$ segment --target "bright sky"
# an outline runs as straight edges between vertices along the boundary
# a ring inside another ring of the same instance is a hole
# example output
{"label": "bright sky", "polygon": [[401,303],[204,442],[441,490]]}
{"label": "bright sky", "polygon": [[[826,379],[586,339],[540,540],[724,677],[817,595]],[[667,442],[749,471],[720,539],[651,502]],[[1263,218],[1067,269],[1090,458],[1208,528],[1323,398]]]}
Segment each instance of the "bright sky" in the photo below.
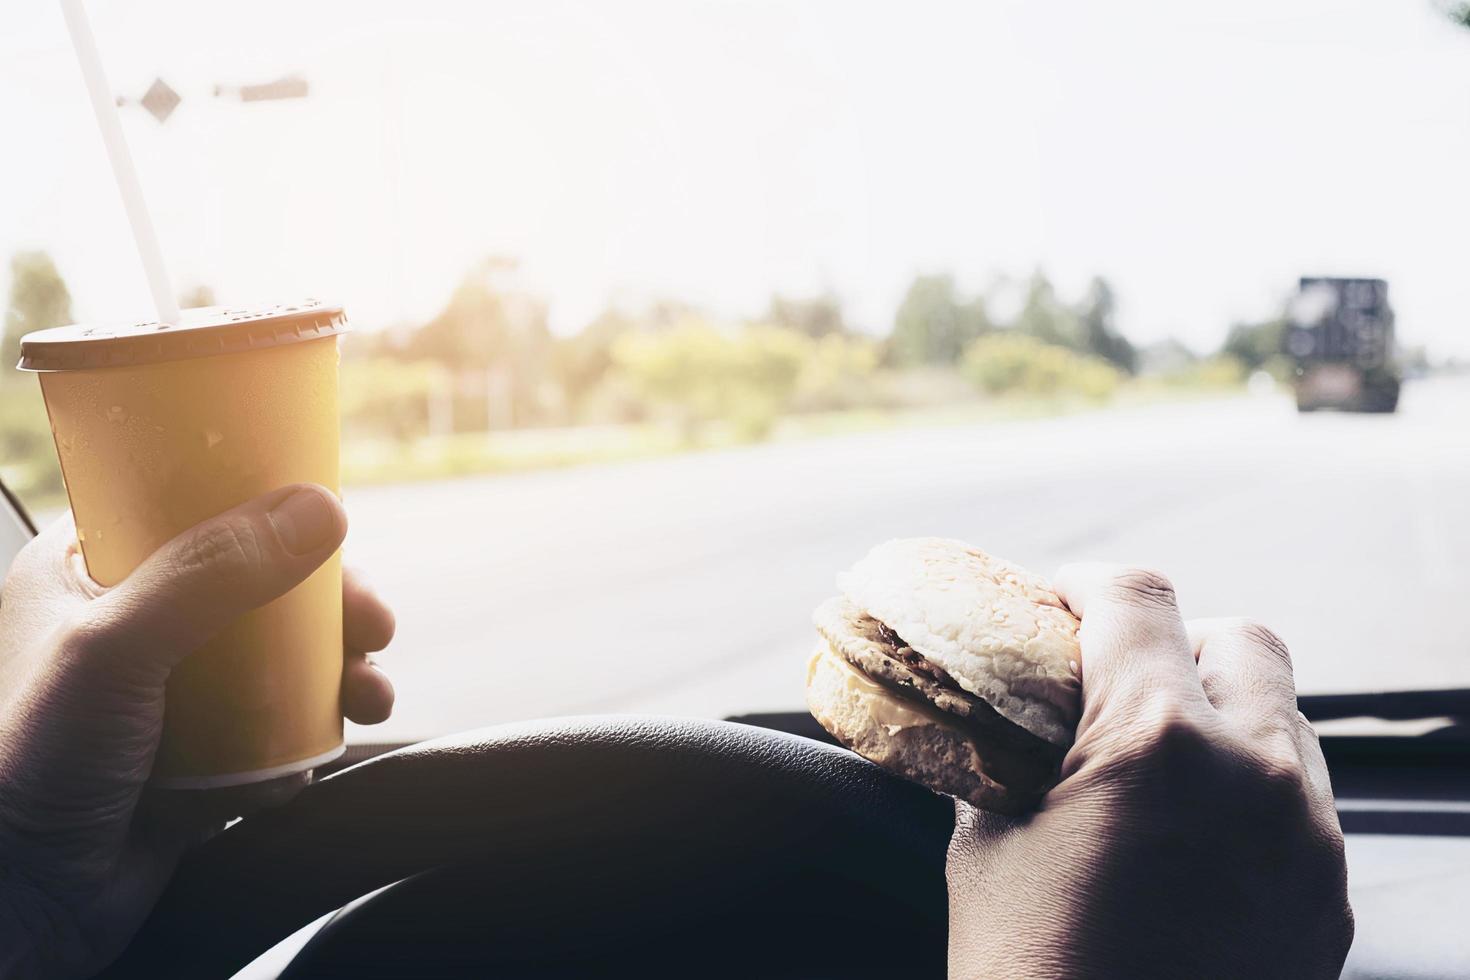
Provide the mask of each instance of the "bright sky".
{"label": "bright sky", "polygon": [[[1470,287],[1465,244],[1470,225],[1470,33],[1445,22],[1427,0],[1298,0],[930,3],[473,0],[258,0],[244,5],[175,0],[91,0],[89,7],[115,89],[136,97],[159,75],[186,97],[165,127],[134,107],[123,119],[178,286],[207,282],[226,303],[310,295],[342,300],[361,327],[431,316],[472,262],[491,253],[520,256],[528,282],[551,299],[554,327],[574,331],[610,300],[674,294],[732,316],[759,313],[771,291],[837,290],[858,325],[882,331],[915,272],[952,270],[969,290],[1040,265],[1071,291],[1099,272],[1118,285],[1123,326],[1138,340],[1175,334],[1201,349],[1217,343],[1230,319],[1267,314],[1302,273],[1387,277],[1405,341],[1470,356]],[[54,253],[85,319],[146,315],[149,300],[55,0],[6,0],[0,11],[0,248],[41,247]],[[213,84],[261,82],[291,71],[305,74],[314,89],[309,101],[244,105],[211,97]]]}

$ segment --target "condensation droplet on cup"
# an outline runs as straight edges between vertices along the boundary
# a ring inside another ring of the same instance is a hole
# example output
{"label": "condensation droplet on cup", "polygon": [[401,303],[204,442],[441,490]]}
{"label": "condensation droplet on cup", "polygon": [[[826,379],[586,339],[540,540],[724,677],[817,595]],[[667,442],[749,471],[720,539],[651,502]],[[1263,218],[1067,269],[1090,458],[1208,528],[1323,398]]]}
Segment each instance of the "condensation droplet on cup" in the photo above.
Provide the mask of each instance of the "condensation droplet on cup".
{"label": "condensation droplet on cup", "polygon": [[206,430],[204,434],[207,448],[212,449],[216,447],[224,438],[223,434],[215,430]]}
{"label": "condensation droplet on cup", "polygon": [[77,532],[79,543],[85,543],[87,539],[85,530],[79,527]]}
{"label": "condensation droplet on cup", "polygon": [[111,405],[108,410],[108,415],[109,421],[116,423],[126,422],[128,416],[122,405]]}

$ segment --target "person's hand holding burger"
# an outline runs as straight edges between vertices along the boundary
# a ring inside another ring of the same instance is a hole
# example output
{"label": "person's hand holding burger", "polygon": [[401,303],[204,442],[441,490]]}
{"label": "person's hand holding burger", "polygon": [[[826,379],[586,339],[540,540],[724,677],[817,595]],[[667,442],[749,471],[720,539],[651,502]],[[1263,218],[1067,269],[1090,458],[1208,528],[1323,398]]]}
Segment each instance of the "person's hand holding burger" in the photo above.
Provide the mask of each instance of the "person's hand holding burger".
{"label": "person's hand holding burger", "polygon": [[1182,621],[1170,583],[1154,571],[1098,565],[1068,565],[1052,586],[1023,570],[954,540],[910,539],[882,544],[839,580],[844,593],[819,607],[815,620],[821,637],[808,674],[808,701],[816,718],[841,742],[902,775],[956,797],[956,825],[948,855],[950,975],[954,980],[1054,978],[1337,978],[1353,937],[1342,837],[1324,758],[1312,728],[1297,709],[1291,663],[1285,645],[1269,629],[1243,620]]}
{"label": "person's hand holding burger", "polygon": [[1245,620],[1182,621],[1169,581],[1154,571],[1074,564],[1057,575],[1056,591],[1081,621],[1083,710],[1074,742],[1063,761],[1059,780],[1034,814],[1015,820],[959,803],[949,863],[951,978],[1039,977],[1336,978],[1353,938],[1342,837],[1323,754],[1311,727],[1297,709],[1291,663],[1286,647],[1271,630]]}

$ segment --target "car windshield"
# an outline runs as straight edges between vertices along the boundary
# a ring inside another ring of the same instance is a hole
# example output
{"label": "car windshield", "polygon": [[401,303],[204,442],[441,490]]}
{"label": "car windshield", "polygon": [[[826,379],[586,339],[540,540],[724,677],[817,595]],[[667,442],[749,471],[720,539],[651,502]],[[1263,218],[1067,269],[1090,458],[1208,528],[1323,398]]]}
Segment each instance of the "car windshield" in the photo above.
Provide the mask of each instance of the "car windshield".
{"label": "car windshield", "polygon": [[[1446,0],[1057,3],[387,2],[352,0],[226,6],[140,0],[94,7],[95,30],[144,189],[185,308],[317,297],[345,306],[354,328],[341,344],[342,476],[352,527],[345,554],[398,610],[399,637],[384,659],[400,691],[395,719],[354,739],[405,739],[529,716],[631,710],[716,716],[800,707],[814,606],[833,591],[835,574],[885,538],[929,534],[961,538],[1043,574],[1079,557],[1145,564],[1173,578],[1186,616],[1248,615],[1288,640],[1305,692],[1470,687],[1470,658],[1458,613],[1470,583],[1470,294],[1462,241],[1470,224],[1470,6]],[[67,322],[136,322],[151,304],[56,4],[8,4],[0,14],[0,243],[7,294],[0,418],[4,481],[43,519],[64,511],[66,500],[36,379],[11,370],[23,332]]]}

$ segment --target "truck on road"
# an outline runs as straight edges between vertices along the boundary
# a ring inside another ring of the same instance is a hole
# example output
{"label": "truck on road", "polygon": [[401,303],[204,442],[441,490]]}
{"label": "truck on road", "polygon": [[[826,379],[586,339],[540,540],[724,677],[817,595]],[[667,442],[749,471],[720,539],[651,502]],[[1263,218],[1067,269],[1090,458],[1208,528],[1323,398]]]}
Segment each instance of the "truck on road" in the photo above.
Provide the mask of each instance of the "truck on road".
{"label": "truck on road", "polygon": [[1303,277],[1290,307],[1284,341],[1285,352],[1294,364],[1296,407],[1303,412],[1326,408],[1363,412],[1394,412],[1397,406],[1402,374],[1395,357],[1393,312],[1388,300],[1388,284],[1382,279]]}

